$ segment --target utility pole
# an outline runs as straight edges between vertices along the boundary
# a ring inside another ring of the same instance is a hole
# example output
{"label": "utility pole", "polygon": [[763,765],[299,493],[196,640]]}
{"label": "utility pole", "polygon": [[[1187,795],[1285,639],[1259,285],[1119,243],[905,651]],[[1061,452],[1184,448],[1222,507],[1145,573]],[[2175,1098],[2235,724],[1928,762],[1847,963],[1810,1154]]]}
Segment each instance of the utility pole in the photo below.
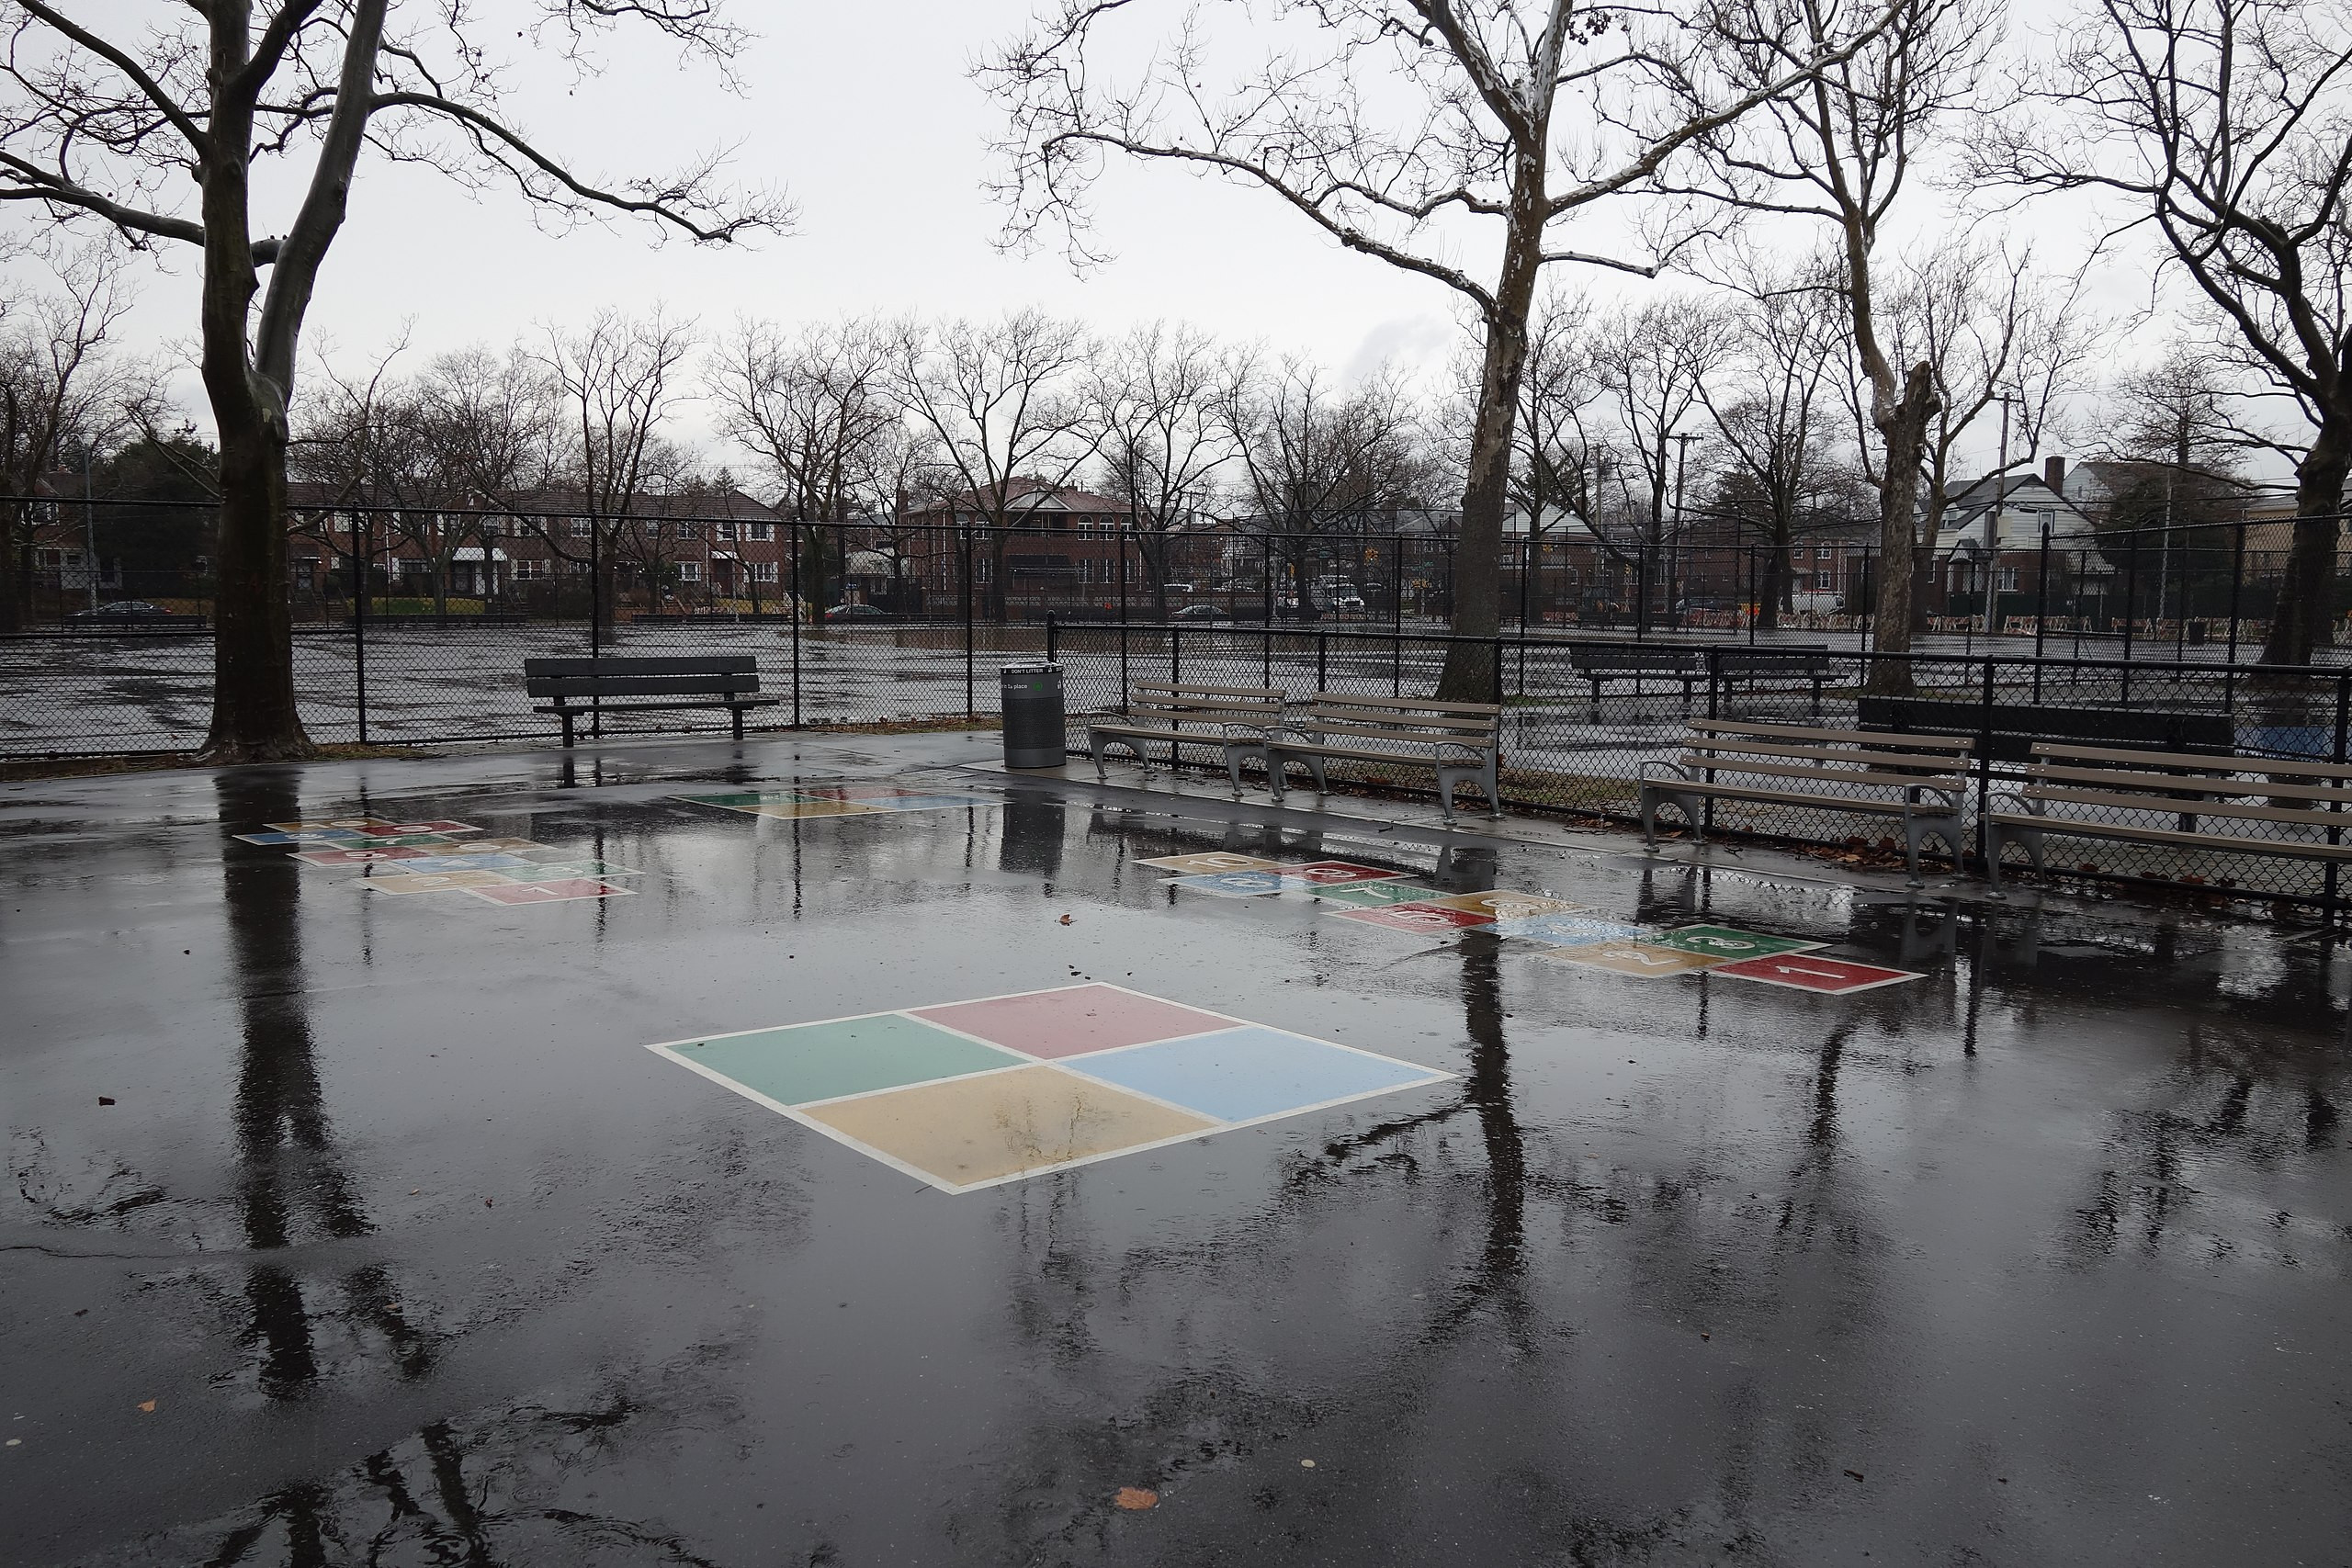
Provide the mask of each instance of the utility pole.
{"label": "utility pole", "polygon": [[89,442],[84,443],[83,458],[85,535],[85,566],[87,608],[94,613],[98,607],[97,558],[95,547],[94,516],[92,504],[91,452]]}
{"label": "utility pole", "polygon": [[1986,582],[1984,598],[1988,655],[1995,632],[1997,605],[1999,533],[2006,499],[2011,405],[2021,400],[2009,393],[1997,396],[2002,409],[1998,468],[1996,475],[1996,497],[1986,522]]}
{"label": "utility pole", "polygon": [[1677,629],[1681,627],[1679,592],[1679,548],[1684,523],[1684,484],[1688,446],[1696,436],[1690,434],[1677,434],[1670,437],[1678,446],[1674,502],[1674,533],[1668,550],[1667,589],[1668,610]]}

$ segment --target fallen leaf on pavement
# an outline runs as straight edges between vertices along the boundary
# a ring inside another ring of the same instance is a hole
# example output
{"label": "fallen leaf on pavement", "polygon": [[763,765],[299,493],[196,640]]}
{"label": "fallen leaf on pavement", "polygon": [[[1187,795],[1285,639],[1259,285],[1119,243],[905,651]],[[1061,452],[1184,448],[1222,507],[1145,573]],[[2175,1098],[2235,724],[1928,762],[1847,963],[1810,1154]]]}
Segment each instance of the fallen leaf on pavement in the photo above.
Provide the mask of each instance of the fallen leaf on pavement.
{"label": "fallen leaf on pavement", "polygon": [[1158,1493],[1148,1489],[1128,1486],[1120,1488],[1114,1501],[1119,1508],[1131,1511],[1140,1511],[1155,1507],[1159,1500]]}
{"label": "fallen leaf on pavement", "polygon": [[152,1413],[156,1409],[157,1401],[153,1399],[139,1403],[136,1408],[144,1413]]}

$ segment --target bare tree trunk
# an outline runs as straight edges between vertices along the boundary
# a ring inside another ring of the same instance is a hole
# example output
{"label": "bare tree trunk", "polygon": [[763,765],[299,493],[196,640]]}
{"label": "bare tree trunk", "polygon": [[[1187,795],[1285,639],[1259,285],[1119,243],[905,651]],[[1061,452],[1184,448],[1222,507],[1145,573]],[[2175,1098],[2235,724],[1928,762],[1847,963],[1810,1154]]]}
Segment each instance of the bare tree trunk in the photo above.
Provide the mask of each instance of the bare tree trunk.
{"label": "bare tree trunk", "polygon": [[[204,753],[218,760],[245,761],[297,759],[313,751],[299,717],[290,657],[291,616],[288,585],[285,426],[281,417],[273,428],[250,399],[233,420],[216,399],[222,488],[217,561],[214,705]],[[242,358],[242,331],[231,352]]]}
{"label": "bare tree trunk", "polygon": [[[1541,262],[1543,170],[1523,159],[1515,194],[1513,223],[1493,309],[1488,312],[1478,401],[1470,446],[1458,546],[1454,561],[1450,630],[1455,638],[1488,639],[1498,635],[1500,620],[1500,559],[1518,408],[1528,347],[1528,323]],[[1490,641],[1451,642],[1435,695],[1442,701],[1493,701],[1498,673]]]}
{"label": "bare tree trunk", "polygon": [[2348,469],[2352,469],[2352,428],[2341,418],[2324,417],[2311,446],[2297,468],[2297,518],[2263,657],[2266,663],[2309,664],[2315,648],[2332,639],[2330,605],[2342,531],[2340,517]]}
{"label": "bare tree trunk", "polygon": [[[1911,649],[1914,576],[1910,567],[1916,552],[1917,494],[1920,464],[1928,422],[1938,403],[1930,367],[1923,363],[1913,366],[1905,379],[1900,399],[1874,422],[1885,444],[1885,460],[1881,488],[1881,538],[1874,612],[1875,652],[1906,655]],[[1908,659],[1888,659],[1872,662],[1866,689],[1875,694],[1910,695],[1916,691]]]}
{"label": "bare tree trunk", "polygon": [[1787,589],[1789,572],[1788,544],[1776,540],[1764,553],[1761,563],[1760,582],[1757,589],[1756,622],[1758,631],[1778,630],[1780,612]]}
{"label": "bare tree trunk", "polygon": [[31,525],[28,506],[21,502],[0,503],[0,633],[19,632],[28,618],[31,579],[29,566]]}

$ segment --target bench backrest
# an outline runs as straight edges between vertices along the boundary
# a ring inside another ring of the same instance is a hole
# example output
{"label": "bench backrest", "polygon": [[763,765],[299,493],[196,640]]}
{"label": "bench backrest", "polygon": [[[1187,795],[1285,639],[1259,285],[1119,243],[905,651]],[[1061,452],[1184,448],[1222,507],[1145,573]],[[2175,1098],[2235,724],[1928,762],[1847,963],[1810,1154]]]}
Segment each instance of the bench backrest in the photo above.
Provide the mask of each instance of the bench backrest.
{"label": "bench backrest", "polygon": [[1723,720],[1691,721],[1683,763],[1712,770],[1845,784],[1927,784],[1957,789],[1973,744],[1965,738],[1893,736],[1881,732]]}
{"label": "bench backrest", "polygon": [[1189,723],[1213,728],[1233,723],[1272,727],[1281,722],[1288,695],[1281,689],[1150,680],[1137,680],[1130,682],[1128,704],[1129,716],[1176,728]]}
{"label": "bench backrest", "polygon": [[1495,704],[1450,702],[1418,697],[1386,697],[1339,692],[1317,692],[1295,711],[1293,727],[1317,737],[1426,746],[1444,741],[1482,750],[1498,743],[1502,707]]}
{"label": "bench backrest", "polygon": [[2226,750],[2235,743],[2234,722],[2228,714],[2135,708],[2081,708],[1997,703],[1988,707],[1976,700],[1864,694],[1857,700],[1857,718],[1863,728],[1905,733],[1992,734],[1991,756],[1996,761],[2027,761],[2037,740],[2178,751]]}
{"label": "bench backrest", "polygon": [[1713,658],[1717,668],[1726,671],[1795,668],[1807,671],[1826,671],[1830,664],[1831,651],[1826,647],[1807,645],[1797,647],[1754,648],[1728,648],[1713,651]]}
{"label": "bench backrest", "polygon": [[1704,667],[1704,650],[1666,646],[1570,644],[1571,666],[1592,671],[1623,671],[1683,672],[1699,671]]}
{"label": "bench backrest", "polygon": [[728,696],[756,694],[760,688],[756,656],[747,654],[631,658],[533,658],[525,660],[527,695],[557,699],[634,696]]}
{"label": "bench backrest", "polygon": [[[2276,807],[2285,802],[2310,802],[2309,807],[2281,808],[2316,811],[2327,804],[2352,804],[2352,763],[2258,758],[2215,752],[2159,752],[2042,743],[2033,748],[2033,761],[2025,770],[2029,793],[2057,800],[2087,794],[2109,797],[2146,795],[2151,807],[2169,808],[2185,800],[2265,796]],[[2112,798],[2085,804],[2116,804]]]}

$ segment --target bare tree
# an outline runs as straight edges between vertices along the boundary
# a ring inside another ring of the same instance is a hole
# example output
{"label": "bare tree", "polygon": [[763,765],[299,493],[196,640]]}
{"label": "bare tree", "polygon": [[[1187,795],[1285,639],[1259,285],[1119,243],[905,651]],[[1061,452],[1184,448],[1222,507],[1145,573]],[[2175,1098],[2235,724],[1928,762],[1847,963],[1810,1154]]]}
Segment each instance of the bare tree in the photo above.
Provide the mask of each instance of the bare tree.
{"label": "bare tree", "polygon": [[[1605,383],[1590,342],[1591,308],[1586,298],[1554,288],[1540,297],[1530,318],[1527,354],[1514,432],[1511,501],[1524,521],[1526,553],[1521,563],[1520,621],[1526,626],[1532,601],[1538,602],[1545,535],[1574,518],[1592,528],[1599,514],[1598,493],[1617,454],[1595,430],[1595,415],[1605,396]],[[1475,399],[1476,371],[1473,367],[1471,395]]]}
{"label": "bare tree", "polygon": [[1745,299],[1732,322],[1730,349],[1717,376],[1701,378],[1698,389],[1727,462],[1715,491],[1719,506],[1763,545],[1756,585],[1758,625],[1776,628],[1780,611],[1790,602],[1790,551],[1837,472],[1822,414],[1838,394],[1838,367],[1847,359],[1841,309],[1831,269],[1816,264],[1780,272],[1753,267],[1745,276]]}
{"label": "bare tree", "polygon": [[160,377],[153,367],[124,356],[113,340],[114,330],[131,303],[116,254],[102,245],[64,254],[53,263],[54,289],[0,297],[0,483],[7,492],[0,501],[0,631],[18,630],[30,612],[36,525],[45,508],[33,499],[48,473],[70,457],[86,457],[97,446],[149,423],[163,402]]}
{"label": "bare tree", "polygon": [[2298,404],[2309,433],[2297,456],[2297,523],[2263,657],[2268,663],[2304,664],[2328,632],[2346,477],[2352,469],[2352,224],[2346,206],[2352,158],[2352,10],[2343,0],[2099,0],[2062,39],[2058,67],[2033,97],[2042,113],[2005,115],[1988,126],[1975,151],[1976,173],[2033,191],[2104,191],[2132,204],[2133,223],[2152,226],[2167,262],[2227,323],[2251,365]]}
{"label": "bare tree", "polygon": [[[812,575],[822,590],[845,563],[843,532],[813,525],[842,523],[894,488],[877,482],[884,472],[894,472],[906,458],[904,415],[891,389],[896,343],[889,329],[859,320],[820,324],[789,333],[764,321],[740,321],[706,371],[706,387],[719,411],[722,432],[752,455],[780,491],[779,509],[799,531],[796,575]],[[821,613],[822,605],[804,602],[800,614]]]}
{"label": "bare tree", "polygon": [[[1040,24],[988,62],[980,74],[1011,114],[1001,190],[1016,242],[1056,227],[1087,255],[1087,192],[1109,152],[1176,164],[1264,191],[1347,248],[1447,286],[1466,302],[1485,337],[1465,477],[1451,648],[1438,690],[1446,697],[1483,697],[1492,683],[1490,637],[1500,623],[1500,554],[1529,318],[1543,267],[1562,261],[1652,273],[1658,258],[1614,258],[1572,248],[1563,231],[1570,221],[1642,186],[1681,151],[1849,55],[1879,22],[1871,0],[1811,0],[1823,27],[1814,48],[1765,80],[1731,84],[1712,70],[1698,30],[1668,11],[1566,0],[1326,0],[1274,6],[1263,59],[1219,90],[1206,85],[1219,54],[1204,10],[1193,7],[1137,81],[1119,83],[1112,64],[1131,43],[1121,24],[1147,25],[1152,9],[1125,0],[1057,0]],[[1453,260],[1464,224],[1481,227],[1496,252],[1491,272],[1477,277]],[[1234,0],[1235,32],[1259,25],[1256,8]]]}
{"label": "bare tree", "polygon": [[[1938,402],[1932,366],[1921,360],[1903,368],[1883,316],[1877,249],[1889,217],[1944,122],[1976,101],[1980,76],[1999,34],[2000,0],[1894,0],[1885,29],[1809,80],[1802,91],[1772,95],[1766,113],[1709,136],[1713,194],[1745,210],[1827,223],[1835,242],[1856,356],[1870,390],[1870,421],[1883,447],[1879,463],[1881,561],[1907,563],[1913,551],[1922,451]],[[1776,0],[1729,0],[1715,17],[1722,67],[1741,83],[1777,83],[1800,64],[1818,60],[1837,38],[1820,6]],[[1877,572],[1874,628],[1881,651],[1906,652],[1911,643],[1913,575],[1900,569]],[[1897,694],[1914,689],[1906,660],[1880,660],[1870,673],[1871,690]]]}
{"label": "bare tree", "polygon": [[[955,475],[962,492],[948,497],[954,516],[968,518],[987,542],[987,613],[1001,619],[1006,605],[1005,558],[1015,534],[1042,499],[1068,484],[1099,450],[1107,434],[1080,382],[1094,356],[1093,344],[1080,325],[1030,309],[983,324],[960,320],[934,329],[909,321],[894,337],[890,387],[910,418],[937,440],[942,465]],[[975,562],[967,557],[965,581],[971,582]]]}
{"label": "bare tree", "polygon": [[1365,534],[1375,519],[1412,502],[1422,468],[1414,441],[1416,415],[1398,380],[1385,373],[1349,392],[1339,391],[1326,372],[1311,361],[1293,356],[1270,374],[1237,380],[1226,411],[1247,480],[1243,496],[1265,552],[1281,562],[1284,594],[1304,618],[1314,615],[1308,575],[1317,553],[1331,551],[1333,540]]}
{"label": "bare tree", "polygon": [[1233,389],[1253,374],[1250,356],[1227,351],[1199,329],[1155,321],[1137,327],[1108,348],[1095,390],[1108,429],[1102,457],[1112,488],[1128,505],[1128,522],[1156,615],[1165,619],[1172,547],[1181,530],[1203,514],[1214,496],[1216,475],[1238,456],[1231,422],[1224,416]]}
{"label": "bare tree", "polygon": [[574,540],[563,520],[525,515],[522,523],[540,535],[559,559],[589,565],[594,615],[609,620],[613,614],[612,571],[621,565],[655,602],[665,585],[678,528],[671,499],[693,476],[693,462],[662,433],[678,408],[694,395],[683,373],[700,339],[694,322],[670,318],[658,307],[641,318],[607,308],[580,330],[546,329],[534,355],[558,392],[562,411],[557,465],[565,488],[582,497],[587,537]]}
{"label": "bare tree", "polygon": [[[435,168],[477,190],[503,185],[557,220],[628,214],[698,242],[718,242],[787,221],[785,205],[765,194],[737,201],[719,189],[715,159],[662,177],[598,184],[535,143],[510,115],[502,62],[487,51],[492,28],[469,6],[404,0],[221,0],[83,23],[44,0],[7,0],[8,52],[0,66],[0,200],[32,202],[56,219],[94,218],[144,245],[169,240],[201,252],[201,368],[220,443],[220,491],[214,707],[205,755],[222,761],[298,756],[310,750],[295,705],[286,558],[286,462],[300,335],[322,264],[343,223],[362,152]],[[639,24],[723,70],[746,40],[709,0],[537,0],[530,45],[591,67],[595,47],[617,27]],[[257,237],[255,218],[256,166],[285,163],[301,193],[281,237]]]}
{"label": "bare tree", "polygon": [[1634,507],[1635,536],[1631,541],[1611,541],[1613,551],[1633,558],[1643,586],[1637,614],[1645,625],[1670,524],[1669,501],[1678,497],[1686,447],[1679,439],[1700,434],[1681,427],[1702,411],[1702,382],[1729,344],[1727,319],[1718,303],[1682,294],[1613,311],[1592,334],[1591,349],[1597,375],[1613,407],[1623,433],[1627,479],[1637,477],[1645,483],[1646,505]]}

